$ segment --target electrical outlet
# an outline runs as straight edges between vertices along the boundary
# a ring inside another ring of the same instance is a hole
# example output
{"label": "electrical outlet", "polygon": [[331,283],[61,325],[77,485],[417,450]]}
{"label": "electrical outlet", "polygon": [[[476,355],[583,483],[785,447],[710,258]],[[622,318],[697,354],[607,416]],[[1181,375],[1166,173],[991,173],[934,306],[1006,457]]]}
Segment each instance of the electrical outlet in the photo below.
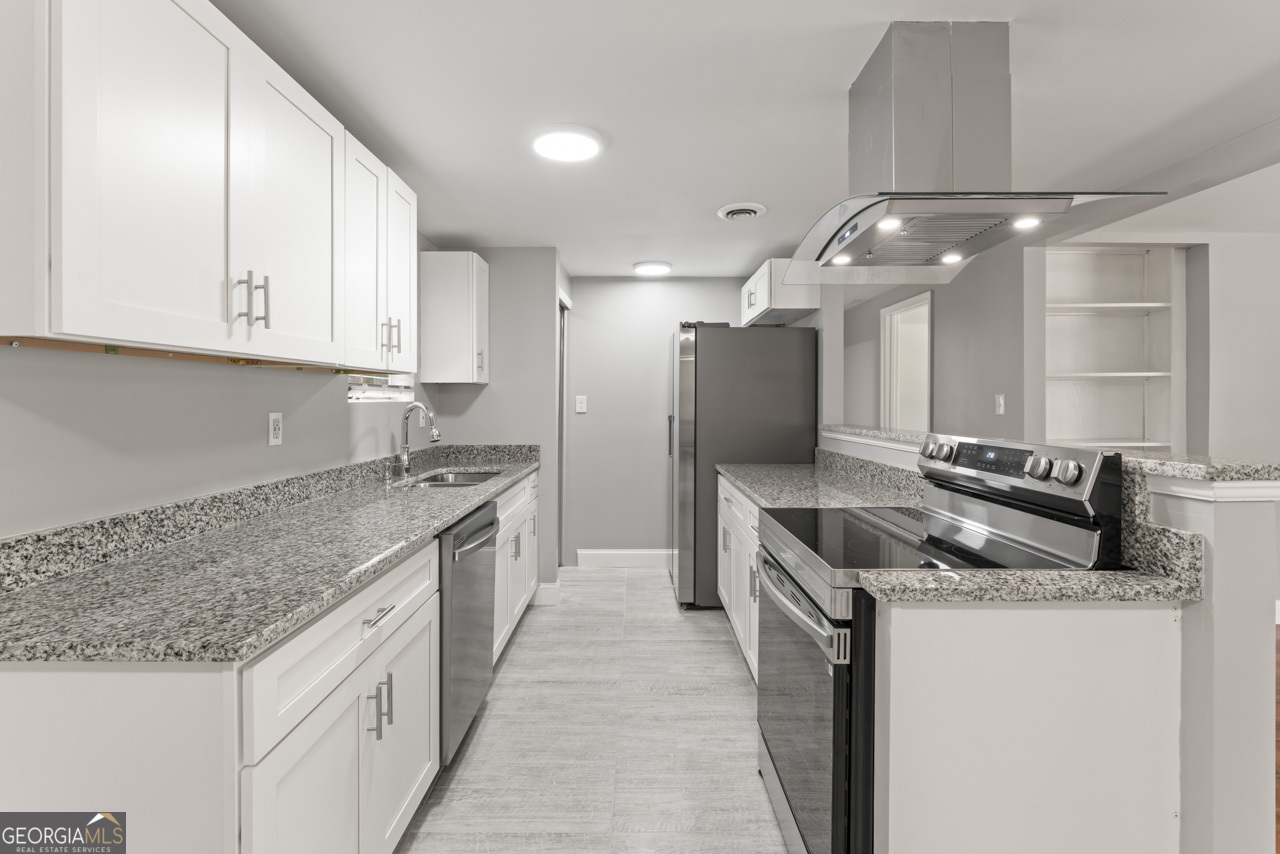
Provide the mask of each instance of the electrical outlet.
{"label": "electrical outlet", "polygon": [[1005,415],[1005,394],[995,394],[995,414],[1001,416]]}
{"label": "electrical outlet", "polygon": [[576,405],[575,412],[580,414],[587,413],[587,397],[584,395],[576,397]]}
{"label": "electrical outlet", "polygon": [[282,413],[269,413],[269,446],[281,445],[283,440],[282,417]]}

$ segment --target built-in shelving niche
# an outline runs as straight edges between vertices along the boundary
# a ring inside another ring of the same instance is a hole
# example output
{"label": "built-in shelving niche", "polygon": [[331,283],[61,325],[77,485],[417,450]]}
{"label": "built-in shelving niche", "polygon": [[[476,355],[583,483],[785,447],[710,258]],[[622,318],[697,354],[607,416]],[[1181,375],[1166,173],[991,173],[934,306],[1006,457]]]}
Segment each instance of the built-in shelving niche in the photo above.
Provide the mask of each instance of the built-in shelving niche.
{"label": "built-in shelving niche", "polygon": [[1045,319],[1046,431],[1050,443],[1139,448],[1179,452],[1185,451],[1185,251],[1169,246],[1054,247],[1046,252],[1046,315]]}

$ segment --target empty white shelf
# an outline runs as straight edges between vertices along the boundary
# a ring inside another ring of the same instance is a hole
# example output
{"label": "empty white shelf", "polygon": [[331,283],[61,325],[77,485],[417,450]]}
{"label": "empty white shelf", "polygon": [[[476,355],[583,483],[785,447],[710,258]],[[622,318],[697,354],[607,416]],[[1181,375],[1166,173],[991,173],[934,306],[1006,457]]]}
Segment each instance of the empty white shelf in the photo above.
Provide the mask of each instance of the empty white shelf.
{"label": "empty white shelf", "polygon": [[1075,314],[1105,314],[1109,315],[1124,314],[1140,315],[1173,308],[1170,302],[1095,302],[1093,303],[1050,303],[1046,305],[1046,313],[1050,315]]}

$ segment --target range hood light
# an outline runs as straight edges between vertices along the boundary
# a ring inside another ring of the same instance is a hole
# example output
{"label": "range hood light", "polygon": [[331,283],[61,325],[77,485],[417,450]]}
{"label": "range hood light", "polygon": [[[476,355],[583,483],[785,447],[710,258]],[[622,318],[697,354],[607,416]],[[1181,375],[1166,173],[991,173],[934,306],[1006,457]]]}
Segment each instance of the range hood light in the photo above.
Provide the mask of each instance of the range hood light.
{"label": "range hood light", "polygon": [[882,231],[889,231],[897,229],[902,226],[902,220],[894,217],[884,217],[878,221],[877,228]]}
{"label": "range hood light", "polygon": [[1023,230],[1033,228],[1041,224],[1041,220],[1036,217],[1025,217],[1017,219],[1014,223],[1014,227]]}
{"label": "range hood light", "polygon": [[831,258],[831,263],[838,265],[846,265],[850,263],[852,259],[848,254],[840,254]]}
{"label": "range hood light", "polygon": [[962,260],[962,256],[960,254],[952,252],[942,256],[941,261],[947,264],[955,264]]}

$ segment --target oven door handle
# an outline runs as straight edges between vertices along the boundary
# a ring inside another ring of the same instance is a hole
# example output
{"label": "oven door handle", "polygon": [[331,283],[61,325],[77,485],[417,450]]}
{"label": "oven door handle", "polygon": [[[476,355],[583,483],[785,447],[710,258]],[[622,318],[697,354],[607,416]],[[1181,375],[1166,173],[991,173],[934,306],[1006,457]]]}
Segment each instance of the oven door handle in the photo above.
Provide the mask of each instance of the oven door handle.
{"label": "oven door handle", "polygon": [[[795,623],[807,632],[823,651],[830,662],[834,664],[849,664],[849,646],[847,638],[848,629],[830,629],[812,620],[791,601],[788,596],[775,585],[767,571],[758,571],[760,585],[779,608]],[[760,562],[769,569],[780,571],[773,562],[764,556],[762,551],[759,557]]]}

